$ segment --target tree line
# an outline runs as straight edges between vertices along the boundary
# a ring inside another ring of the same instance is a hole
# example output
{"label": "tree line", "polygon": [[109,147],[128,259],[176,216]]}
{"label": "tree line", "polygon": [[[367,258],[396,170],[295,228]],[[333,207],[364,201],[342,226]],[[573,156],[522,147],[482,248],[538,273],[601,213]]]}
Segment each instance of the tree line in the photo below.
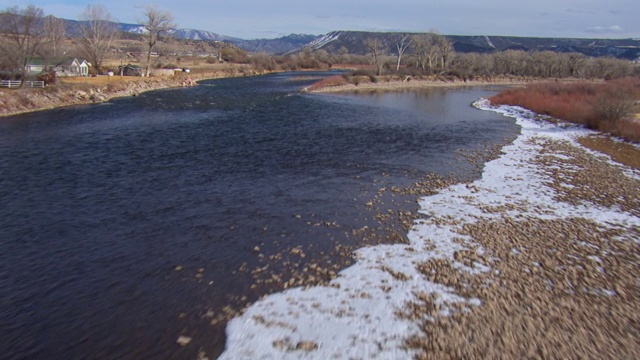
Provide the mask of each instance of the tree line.
{"label": "tree line", "polygon": [[[612,57],[592,57],[576,52],[563,53],[550,51],[535,51],[509,50],[490,53],[456,53],[453,44],[448,38],[433,31],[422,34],[395,34],[391,37],[371,37],[361,40],[368,55],[350,54],[348,49],[344,47],[332,53],[322,49],[312,50],[308,48],[296,53],[283,56],[272,56],[265,54],[234,56],[228,58],[241,62],[249,63],[260,68],[272,70],[292,70],[316,68],[330,68],[334,65],[364,65],[374,69],[370,76],[391,75],[456,77],[464,80],[489,79],[495,77],[566,78],[593,79],[612,79],[640,75],[640,66],[629,61]],[[359,69],[357,73],[368,73]]]}
{"label": "tree line", "polygon": [[[26,78],[28,61],[34,58],[55,59],[62,55],[60,49],[66,35],[64,20],[49,16],[44,16],[43,10],[33,5],[29,5],[24,8],[12,7],[0,13],[0,61],[0,67],[9,73],[16,74],[21,78]],[[116,20],[103,5],[88,5],[78,17],[80,21],[80,31],[81,35],[77,51],[79,56],[86,58],[92,65],[96,72],[100,73],[105,59],[112,49],[113,43],[121,34]],[[146,62],[146,74],[148,75],[152,64],[151,55],[160,38],[165,35],[175,26],[171,13],[159,9],[153,6],[147,6],[143,11],[141,25],[145,28]]]}
{"label": "tree line", "polygon": [[487,78],[498,76],[512,76],[542,78],[565,78],[569,77],[587,79],[593,78],[610,79],[640,75],[640,68],[632,62],[612,57],[601,57],[593,58],[577,52],[564,53],[549,51],[535,51],[509,50],[490,53],[456,53],[452,41],[434,31],[422,34],[395,34],[391,39],[371,37],[364,40],[370,63],[375,66],[377,75],[389,73],[453,76],[464,79]]}

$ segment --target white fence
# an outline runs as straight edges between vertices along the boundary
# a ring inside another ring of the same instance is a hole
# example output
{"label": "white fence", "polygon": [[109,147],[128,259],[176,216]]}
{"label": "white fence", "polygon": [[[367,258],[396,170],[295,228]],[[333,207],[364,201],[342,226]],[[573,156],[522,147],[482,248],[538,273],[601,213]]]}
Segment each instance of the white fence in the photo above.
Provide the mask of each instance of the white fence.
{"label": "white fence", "polygon": [[[18,88],[21,87],[21,81],[17,80],[0,80],[0,87],[14,88]],[[44,88],[44,81],[25,81],[24,87],[36,88]]]}
{"label": "white fence", "polygon": [[21,81],[5,80],[0,80],[0,87],[17,88],[19,88],[21,85]]}
{"label": "white fence", "polygon": [[44,88],[45,84],[44,81],[26,81],[25,84],[26,87],[37,88]]}

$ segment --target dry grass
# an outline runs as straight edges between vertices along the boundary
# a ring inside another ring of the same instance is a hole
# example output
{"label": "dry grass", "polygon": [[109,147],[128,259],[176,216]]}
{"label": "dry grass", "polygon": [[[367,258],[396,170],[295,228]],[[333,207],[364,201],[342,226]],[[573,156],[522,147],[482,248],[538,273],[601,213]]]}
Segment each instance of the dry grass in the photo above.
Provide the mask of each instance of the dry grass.
{"label": "dry grass", "polygon": [[110,84],[114,84],[126,82],[137,81],[143,81],[146,79],[142,77],[126,76],[121,77],[119,76],[97,76],[95,77],[61,77],[57,78],[58,83],[62,85],[77,85],[81,84],[85,85],[102,86]]}
{"label": "dry grass", "polygon": [[[77,77],[58,77],[57,80],[60,84],[67,85],[73,85],[82,84],[87,85],[102,86],[110,84],[115,84],[123,82],[142,81],[149,80],[139,76],[120,76],[117,74],[113,76]],[[174,76],[180,77],[191,76],[198,78],[204,75],[227,75],[246,70],[246,65],[240,64],[190,64],[194,67],[188,66],[184,66],[192,70],[190,73],[178,73]],[[118,61],[118,64],[112,66],[116,67],[120,65]]]}
{"label": "dry grass", "polygon": [[615,161],[634,168],[640,170],[640,149],[636,146],[630,144],[612,140],[611,138],[603,136],[590,136],[581,138],[578,140],[580,144],[593,150],[607,154]]}
{"label": "dry grass", "polygon": [[339,86],[347,84],[346,80],[343,76],[339,75],[335,75],[325,78],[324,78],[314,83],[306,89],[310,91],[311,91],[327,87]]}

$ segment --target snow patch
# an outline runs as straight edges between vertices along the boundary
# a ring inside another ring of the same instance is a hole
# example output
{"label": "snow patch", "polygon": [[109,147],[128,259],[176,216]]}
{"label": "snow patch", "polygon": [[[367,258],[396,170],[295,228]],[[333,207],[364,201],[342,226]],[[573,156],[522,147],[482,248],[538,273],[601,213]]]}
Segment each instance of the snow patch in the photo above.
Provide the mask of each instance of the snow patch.
{"label": "snow patch", "polygon": [[[270,295],[250,306],[243,315],[232,320],[227,327],[227,348],[219,359],[338,359],[361,358],[394,359],[412,357],[413,352],[403,346],[405,339],[420,332],[418,319],[410,319],[398,316],[407,303],[417,301],[416,295],[422,293],[435,294],[445,314],[449,303],[461,303],[467,306],[481,306],[480,300],[461,298],[450,288],[429,281],[416,269],[416,265],[435,259],[449,259],[455,267],[477,272],[492,271],[489,267],[481,266],[471,269],[454,260],[455,252],[468,248],[460,243],[471,240],[455,232],[464,224],[498,216],[486,208],[500,207],[510,216],[519,215],[547,219],[563,219],[567,217],[580,217],[600,223],[604,226],[640,227],[640,219],[627,213],[590,204],[576,206],[556,201],[554,190],[544,184],[549,180],[533,160],[543,149],[539,139],[551,139],[575,142],[576,136],[584,135],[587,130],[574,126],[559,126],[535,120],[535,114],[522,108],[504,106],[494,107],[485,99],[474,104],[478,109],[494,111],[514,118],[522,128],[521,134],[511,145],[505,146],[501,157],[485,164],[482,178],[470,184],[452,185],[435,195],[421,198],[419,202],[424,219],[416,221],[408,234],[409,244],[381,245],[362,248],[356,252],[356,263],[340,272],[338,277],[328,286],[290,289],[280,293]],[[600,289],[602,293],[613,296],[612,290]],[[515,255],[527,249],[513,249]]]}

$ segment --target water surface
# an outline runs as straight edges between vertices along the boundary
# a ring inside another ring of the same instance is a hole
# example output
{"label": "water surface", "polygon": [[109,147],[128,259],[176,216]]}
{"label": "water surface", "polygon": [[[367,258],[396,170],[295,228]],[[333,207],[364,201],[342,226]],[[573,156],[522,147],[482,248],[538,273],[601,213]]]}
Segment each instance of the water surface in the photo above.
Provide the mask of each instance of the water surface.
{"label": "water surface", "polygon": [[[436,89],[426,91],[378,94],[304,94],[297,91],[314,81],[294,73],[205,81],[193,88],[156,91],[104,104],[61,109],[0,119],[0,336],[0,358],[15,359],[154,359],[161,358],[194,359],[200,350],[214,358],[224,347],[224,323],[210,325],[210,314],[219,314],[226,305],[237,307],[275,289],[255,285],[251,274],[237,270],[268,264],[270,256],[300,245],[307,255],[304,261],[327,259],[336,244],[363,245],[352,231],[375,222],[365,205],[381,187],[408,186],[429,173],[470,178],[478,175],[459,155],[460,151],[475,151],[515,137],[519,130],[512,120],[470,107],[472,101],[495,92],[490,88]],[[186,348],[175,343],[180,334],[194,338]],[[272,267],[286,270],[288,265],[280,263]]]}

